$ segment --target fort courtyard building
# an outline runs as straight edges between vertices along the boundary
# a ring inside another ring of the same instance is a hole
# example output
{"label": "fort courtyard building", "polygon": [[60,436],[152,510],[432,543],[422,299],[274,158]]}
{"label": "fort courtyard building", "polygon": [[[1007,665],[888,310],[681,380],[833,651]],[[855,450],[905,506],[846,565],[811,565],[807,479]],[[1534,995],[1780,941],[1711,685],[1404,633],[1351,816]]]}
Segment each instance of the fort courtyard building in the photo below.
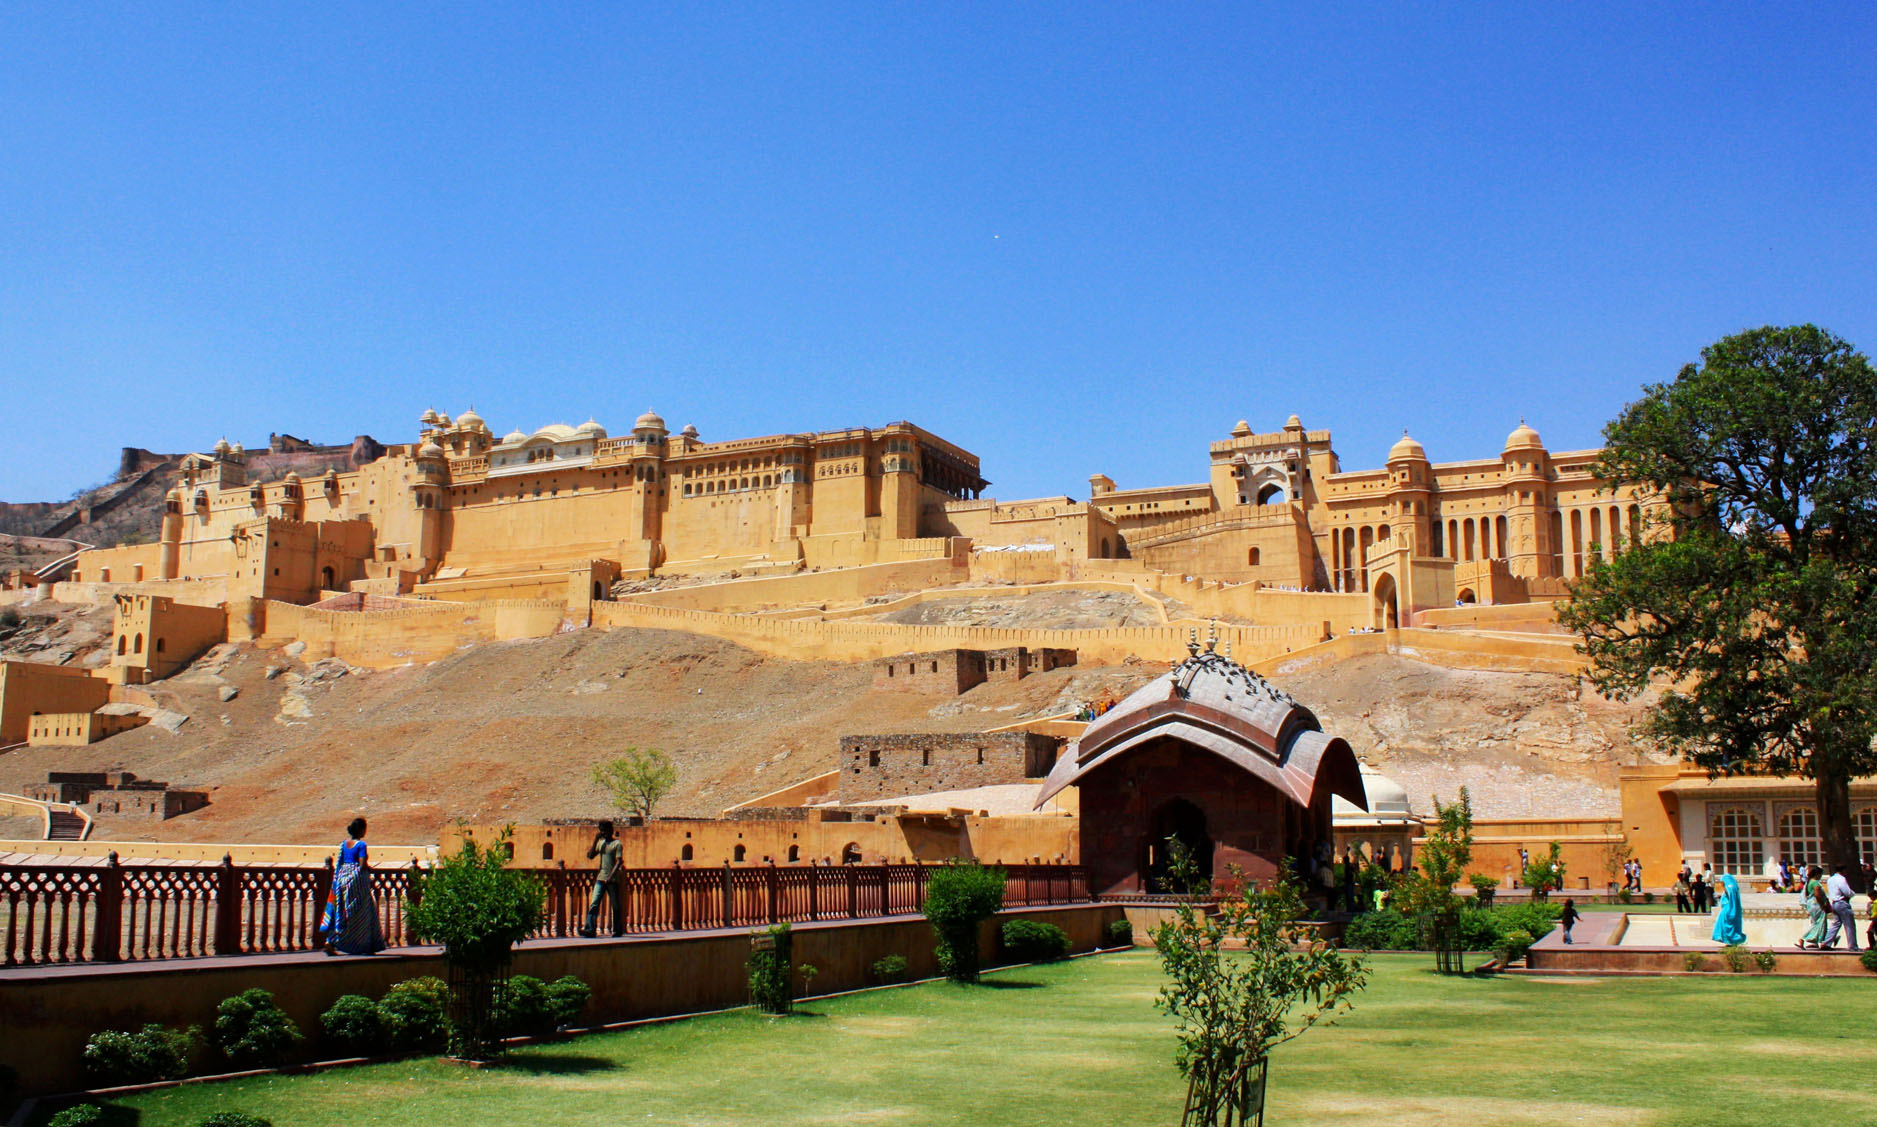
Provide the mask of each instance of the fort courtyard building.
{"label": "fort courtyard building", "polygon": [[304,603],[362,580],[383,580],[390,594],[419,583],[570,569],[592,560],[612,561],[625,574],[867,564],[943,553],[922,517],[950,501],[975,497],[985,485],[975,456],[910,423],[708,443],[690,426],[673,436],[654,412],[639,416],[628,435],[612,436],[596,421],[496,436],[472,409],[455,418],[426,410],[417,440],[349,473],[329,472],[315,480],[248,481],[244,449],[225,441],[182,460],[157,544],[86,552],[73,578],[97,582],[225,578],[230,594]]}
{"label": "fort courtyard building", "polygon": [[1194,645],[1192,655],[1164,677],[1157,677],[1093,722],[1056,762],[1035,800],[1039,808],[1067,786],[1079,788],[1082,857],[1092,893],[1105,894],[1167,892],[1172,839],[1186,847],[1200,875],[1222,879],[1239,870],[1247,880],[1269,881],[1282,872],[1287,859],[1315,857],[1334,842],[1333,797],[1341,797],[1358,810],[1368,810],[1360,764],[1346,741],[1325,734],[1313,714],[1285,693],[1223,655]]}

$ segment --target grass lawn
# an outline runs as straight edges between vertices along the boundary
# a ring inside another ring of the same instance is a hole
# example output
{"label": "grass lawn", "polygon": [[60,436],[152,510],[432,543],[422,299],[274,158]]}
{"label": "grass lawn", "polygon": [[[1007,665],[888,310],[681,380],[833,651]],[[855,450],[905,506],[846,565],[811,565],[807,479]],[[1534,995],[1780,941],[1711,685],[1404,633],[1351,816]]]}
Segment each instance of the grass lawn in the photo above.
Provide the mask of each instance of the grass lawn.
{"label": "grass lawn", "polygon": [[[481,1124],[682,1124],[769,1127],[776,1124],[1145,1125],[1177,1123],[1183,1086],[1172,1067],[1170,1028],[1151,1004],[1161,976],[1152,953],[1131,952],[993,975],[977,989],[937,984],[810,1003],[799,1016],[775,1020],[740,1012],[571,1040],[516,1052],[498,1069],[471,1070],[427,1060],[173,1089],[125,1100],[140,1127],[191,1127],[214,1110],[237,1109],[270,1118],[277,1127]],[[1313,1031],[1273,1057],[1271,1124],[1506,1125],[1832,1125],[1877,1122],[1877,1091],[1857,1080],[1877,1064],[1869,1016],[1877,982],[1732,976],[1650,979],[1438,978],[1427,955],[1382,955],[1355,1011],[1339,1026]]]}

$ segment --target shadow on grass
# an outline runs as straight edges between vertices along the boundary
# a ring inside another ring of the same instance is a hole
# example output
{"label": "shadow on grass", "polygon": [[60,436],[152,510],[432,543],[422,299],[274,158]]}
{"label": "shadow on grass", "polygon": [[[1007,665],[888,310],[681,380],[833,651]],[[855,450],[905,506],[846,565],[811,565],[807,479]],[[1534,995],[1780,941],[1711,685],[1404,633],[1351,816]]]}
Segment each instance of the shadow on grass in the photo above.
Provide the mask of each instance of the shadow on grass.
{"label": "shadow on grass", "polygon": [[977,985],[984,988],[1005,990],[1042,988],[1043,984],[1038,982],[1022,980],[998,979],[981,979]]}
{"label": "shadow on grass", "polygon": [[615,1070],[622,1067],[618,1062],[602,1057],[570,1053],[541,1053],[535,1054],[505,1056],[497,1066],[500,1071],[520,1072],[538,1075],[575,1075]]}

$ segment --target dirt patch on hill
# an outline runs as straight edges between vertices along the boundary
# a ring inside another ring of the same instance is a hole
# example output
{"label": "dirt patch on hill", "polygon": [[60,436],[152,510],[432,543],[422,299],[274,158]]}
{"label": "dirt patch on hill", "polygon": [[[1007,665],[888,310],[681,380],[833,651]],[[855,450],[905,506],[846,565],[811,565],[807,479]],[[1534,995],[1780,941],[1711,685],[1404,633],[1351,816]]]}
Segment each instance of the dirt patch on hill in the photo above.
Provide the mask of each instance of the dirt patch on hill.
{"label": "dirt patch on hill", "polygon": [[46,664],[97,667],[108,663],[113,623],[112,608],[87,605],[41,602],[0,608],[0,659],[29,661]]}
{"label": "dirt patch on hill", "polygon": [[911,625],[940,625],[1043,629],[1081,629],[1156,626],[1164,623],[1155,605],[1129,591],[1067,590],[1026,594],[1005,594],[935,599],[870,617],[874,621]]}
{"label": "dirt patch on hill", "polygon": [[150,688],[166,705],[190,716],[174,735],[152,724],[85,748],[23,749],[0,758],[0,790],[16,790],[54,770],[93,770],[121,766],[145,777],[212,791],[209,807],[163,823],[104,817],[97,836],[133,840],[319,841],[333,836],[354,813],[367,815],[380,841],[431,841],[453,818],[518,822],[604,814],[607,804],[588,778],[592,766],[633,746],[667,749],[679,766],[681,783],[662,813],[704,815],[836,767],[841,734],[981,730],[1071,709],[1103,692],[1125,693],[1153,675],[1155,667],[1066,668],[941,699],[872,690],[872,665],[788,661],[764,657],[719,640],[668,631],[578,631],[548,639],[477,646],[429,666],[368,673],[331,660],[308,665],[246,647],[219,647],[185,673]]}
{"label": "dirt patch on hill", "polygon": [[1466,784],[1479,817],[1563,817],[1614,816],[1619,812],[1616,767],[1648,755],[1629,730],[1641,718],[1643,705],[1606,702],[1573,676],[1457,670],[1397,657],[1373,654],[1306,671],[1285,679],[1282,686],[1313,710],[1326,730],[1347,739],[1359,755],[1408,790],[1415,811],[1431,811],[1434,796],[1450,801]]}

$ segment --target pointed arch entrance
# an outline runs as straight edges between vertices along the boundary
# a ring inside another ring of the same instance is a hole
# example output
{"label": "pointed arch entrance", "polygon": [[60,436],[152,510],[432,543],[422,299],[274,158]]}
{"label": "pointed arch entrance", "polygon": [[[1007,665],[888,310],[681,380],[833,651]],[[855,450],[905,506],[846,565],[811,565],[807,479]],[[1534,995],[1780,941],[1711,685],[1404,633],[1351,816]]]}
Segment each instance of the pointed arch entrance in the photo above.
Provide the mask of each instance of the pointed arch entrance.
{"label": "pointed arch entrance", "polygon": [[1154,815],[1152,827],[1146,843],[1147,855],[1142,866],[1150,892],[1175,893],[1185,890],[1171,887],[1169,877],[1176,842],[1191,859],[1200,878],[1209,879],[1213,876],[1213,841],[1208,833],[1205,811],[1187,798],[1174,798],[1161,805]]}
{"label": "pointed arch entrance", "polygon": [[1392,574],[1382,573],[1375,581],[1373,586],[1375,619],[1377,624],[1385,629],[1397,629],[1399,625],[1399,607],[1398,590],[1395,578]]}

